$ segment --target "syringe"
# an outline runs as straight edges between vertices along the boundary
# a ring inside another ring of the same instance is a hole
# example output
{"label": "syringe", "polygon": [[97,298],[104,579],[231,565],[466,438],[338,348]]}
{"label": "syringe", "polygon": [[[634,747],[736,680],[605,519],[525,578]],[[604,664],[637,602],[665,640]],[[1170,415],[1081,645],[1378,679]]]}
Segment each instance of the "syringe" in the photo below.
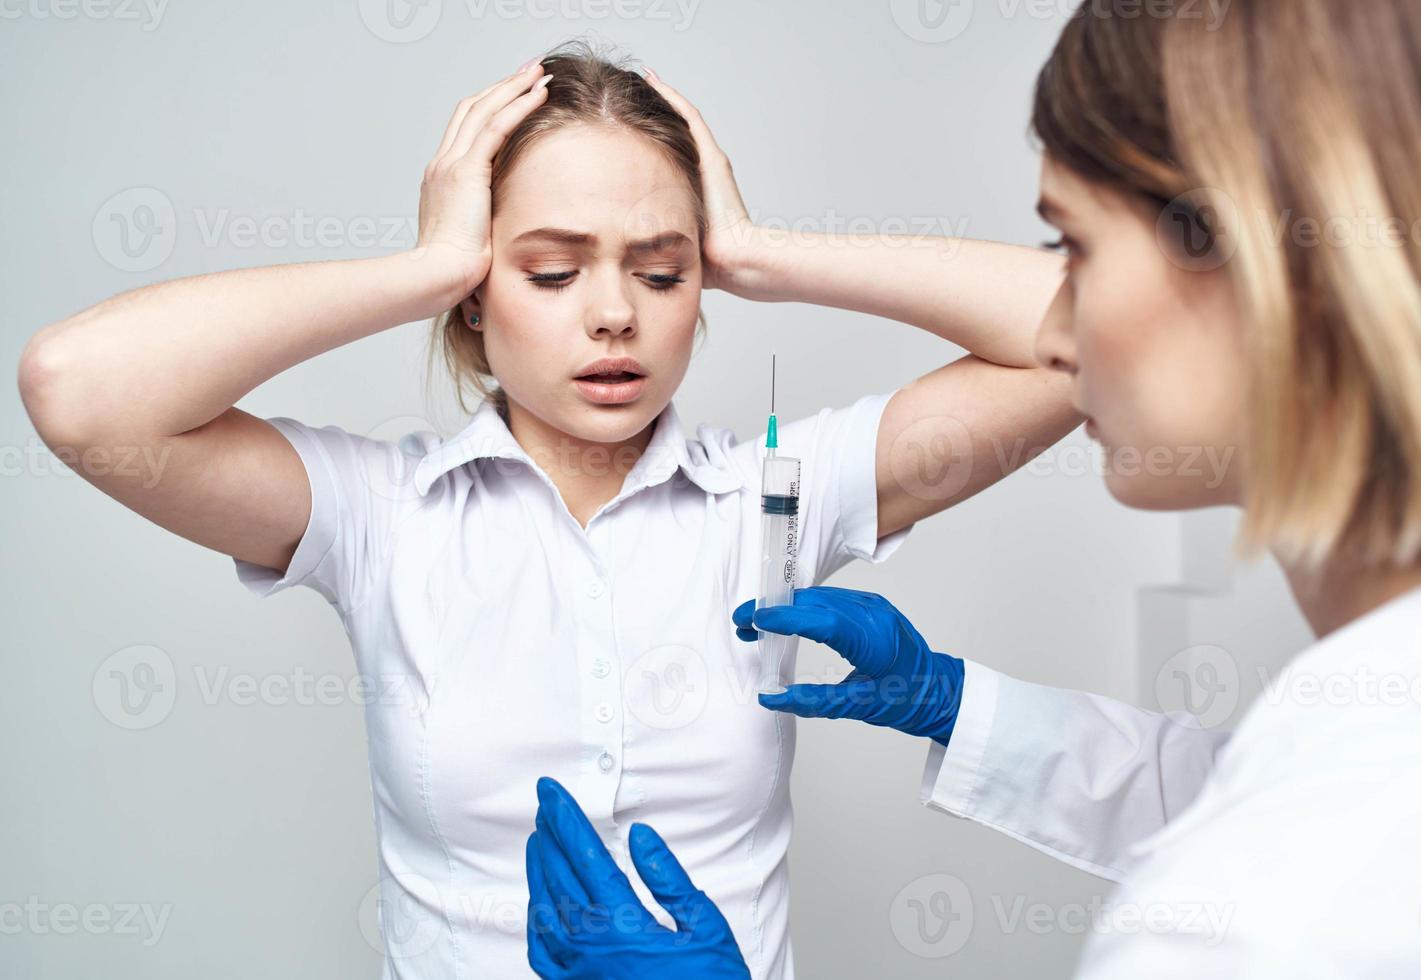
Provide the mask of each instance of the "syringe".
{"label": "syringe", "polygon": [[[792,605],[796,579],[799,533],[800,459],[777,455],[778,437],[774,400],[775,378],[775,359],[772,353],[771,411],[768,421],[765,456],[762,474],[762,543],[761,586],[756,609],[779,605]],[[761,631],[758,644],[761,661],[759,692],[764,693],[782,693],[794,679],[797,637]]]}

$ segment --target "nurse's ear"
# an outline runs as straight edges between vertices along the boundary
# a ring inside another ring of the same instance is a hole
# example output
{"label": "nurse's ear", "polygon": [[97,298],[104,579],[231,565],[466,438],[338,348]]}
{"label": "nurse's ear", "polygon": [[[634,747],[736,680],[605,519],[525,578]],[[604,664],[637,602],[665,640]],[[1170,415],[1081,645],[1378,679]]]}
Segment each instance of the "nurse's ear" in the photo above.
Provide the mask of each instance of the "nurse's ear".
{"label": "nurse's ear", "polygon": [[459,306],[464,322],[471,328],[475,330],[481,330],[481,305],[476,294],[472,294],[460,302]]}

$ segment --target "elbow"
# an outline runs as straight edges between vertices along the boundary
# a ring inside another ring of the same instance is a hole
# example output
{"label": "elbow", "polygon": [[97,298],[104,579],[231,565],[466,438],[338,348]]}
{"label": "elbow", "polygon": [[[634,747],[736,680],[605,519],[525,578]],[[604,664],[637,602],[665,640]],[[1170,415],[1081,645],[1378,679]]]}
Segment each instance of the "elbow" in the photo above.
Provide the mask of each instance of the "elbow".
{"label": "elbow", "polygon": [[28,341],[20,356],[17,379],[21,400],[36,431],[47,445],[53,446],[57,442],[73,442],[78,409],[65,394],[73,375],[69,362],[60,344],[53,339],[50,327],[45,327]]}

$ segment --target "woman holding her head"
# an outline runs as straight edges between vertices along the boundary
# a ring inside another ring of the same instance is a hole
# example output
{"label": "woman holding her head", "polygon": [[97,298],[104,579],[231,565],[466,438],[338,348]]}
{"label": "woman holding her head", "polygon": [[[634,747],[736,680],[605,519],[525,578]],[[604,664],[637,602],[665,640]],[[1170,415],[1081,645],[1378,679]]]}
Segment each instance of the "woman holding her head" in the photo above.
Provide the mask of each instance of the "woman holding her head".
{"label": "woman holding her head", "polygon": [[[1026,683],[934,650],[882,597],[817,587],[797,592],[793,607],[737,608],[734,619],[747,640],[759,629],[803,635],[835,646],[855,667],[840,685],[798,685],[761,703],[799,716],[855,718],[930,738],[923,802],[991,826],[1074,865],[1121,883],[1110,904],[1134,916],[1091,935],[1078,975],[1091,978],[1316,977],[1421,977],[1421,414],[1421,180],[1415,163],[1421,146],[1421,5],[1401,0],[1236,0],[1216,29],[1166,4],[1171,16],[1142,16],[1138,4],[1091,0],[1069,23],[1038,80],[1032,125],[1044,144],[1040,210],[1060,231],[1069,267],[1036,339],[1038,358],[1071,381],[1074,402],[1110,458],[1157,447],[1238,450],[1238,464],[1221,487],[1186,475],[1109,471],[1107,485],[1120,501],[1149,510],[1241,505],[1244,544],[1276,555],[1317,637],[1228,735],[1095,696]],[[627,913],[623,930],[590,928],[588,910],[626,911],[634,901],[564,788],[543,779],[537,828],[526,846],[532,892],[529,957],[542,976],[744,976],[739,952],[713,905],[648,825],[630,828],[631,857],[643,880],[678,922],[674,933]]]}
{"label": "woman holding her head", "polygon": [[[142,485],[117,473],[83,474],[107,494],[173,532],[234,557],[241,582],[262,597],[298,584],[317,590],[339,614],[373,697],[365,712],[377,831],[387,977],[526,977],[524,842],[537,806],[527,788],[546,772],[574,788],[602,838],[622,850],[632,821],[656,822],[721,908],[756,977],[791,977],[787,871],[794,720],[755,704],[756,652],[737,642],[727,618],[735,602],[758,588],[760,441],[704,425],[688,440],[671,403],[690,362],[704,288],[860,310],[919,326],[973,352],[892,393],[872,395],[781,427],[780,450],[804,460],[800,583],[817,583],[851,560],[883,561],[916,523],[1005,476],[980,465],[951,479],[952,493],[926,500],[893,477],[915,465],[914,448],[968,435],[980,461],[998,441],[1048,446],[1078,423],[1066,380],[1034,364],[1031,334],[1060,278],[1061,260],[1029,249],[946,241],[843,246],[830,236],[769,243],[750,225],[727,163],[697,115],[669,89],[576,47],[541,58],[458,105],[422,181],[417,248],[387,257],[240,270],[164,283],[117,296],[40,331],[24,352],[20,388],[37,430],[51,447],[144,446],[168,462],[160,480]],[[393,443],[283,417],[259,419],[233,407],[242,395],[295,364],[390,327],[429,316],[458,388],[487,396],[455,437],[416,431]],[[899,278],[921,284],[912,297],[889,286]]]}

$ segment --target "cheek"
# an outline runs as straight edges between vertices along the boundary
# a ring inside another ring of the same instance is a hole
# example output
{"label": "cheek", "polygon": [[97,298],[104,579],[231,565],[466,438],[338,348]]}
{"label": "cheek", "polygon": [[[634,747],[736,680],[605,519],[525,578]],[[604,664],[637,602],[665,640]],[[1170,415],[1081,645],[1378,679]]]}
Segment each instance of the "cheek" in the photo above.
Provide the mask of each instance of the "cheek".
{"label": "cheek", "polygon": [[1231,318],[1198,293],[1185,296],[1168,289],[1141,291],[1122,288],[1103,297],[1092,309],[1082,309],[1077,343],[1086,400],[1107,454],[1107,481],[1114,496],[1133,506],[1168,509],[1226,503],[1236,496],[1245,362]]}
{"label": "cheek", "polygon": [[530,365],[541,363],[554,352],[566,353],[565,330],[575,326],[574,317],[565,303],[558,302],[569,293],[541,292],[509,277],[489,276],[481,296],[484,324],[484,345],[491,367],[503,382],[527,373]]}

